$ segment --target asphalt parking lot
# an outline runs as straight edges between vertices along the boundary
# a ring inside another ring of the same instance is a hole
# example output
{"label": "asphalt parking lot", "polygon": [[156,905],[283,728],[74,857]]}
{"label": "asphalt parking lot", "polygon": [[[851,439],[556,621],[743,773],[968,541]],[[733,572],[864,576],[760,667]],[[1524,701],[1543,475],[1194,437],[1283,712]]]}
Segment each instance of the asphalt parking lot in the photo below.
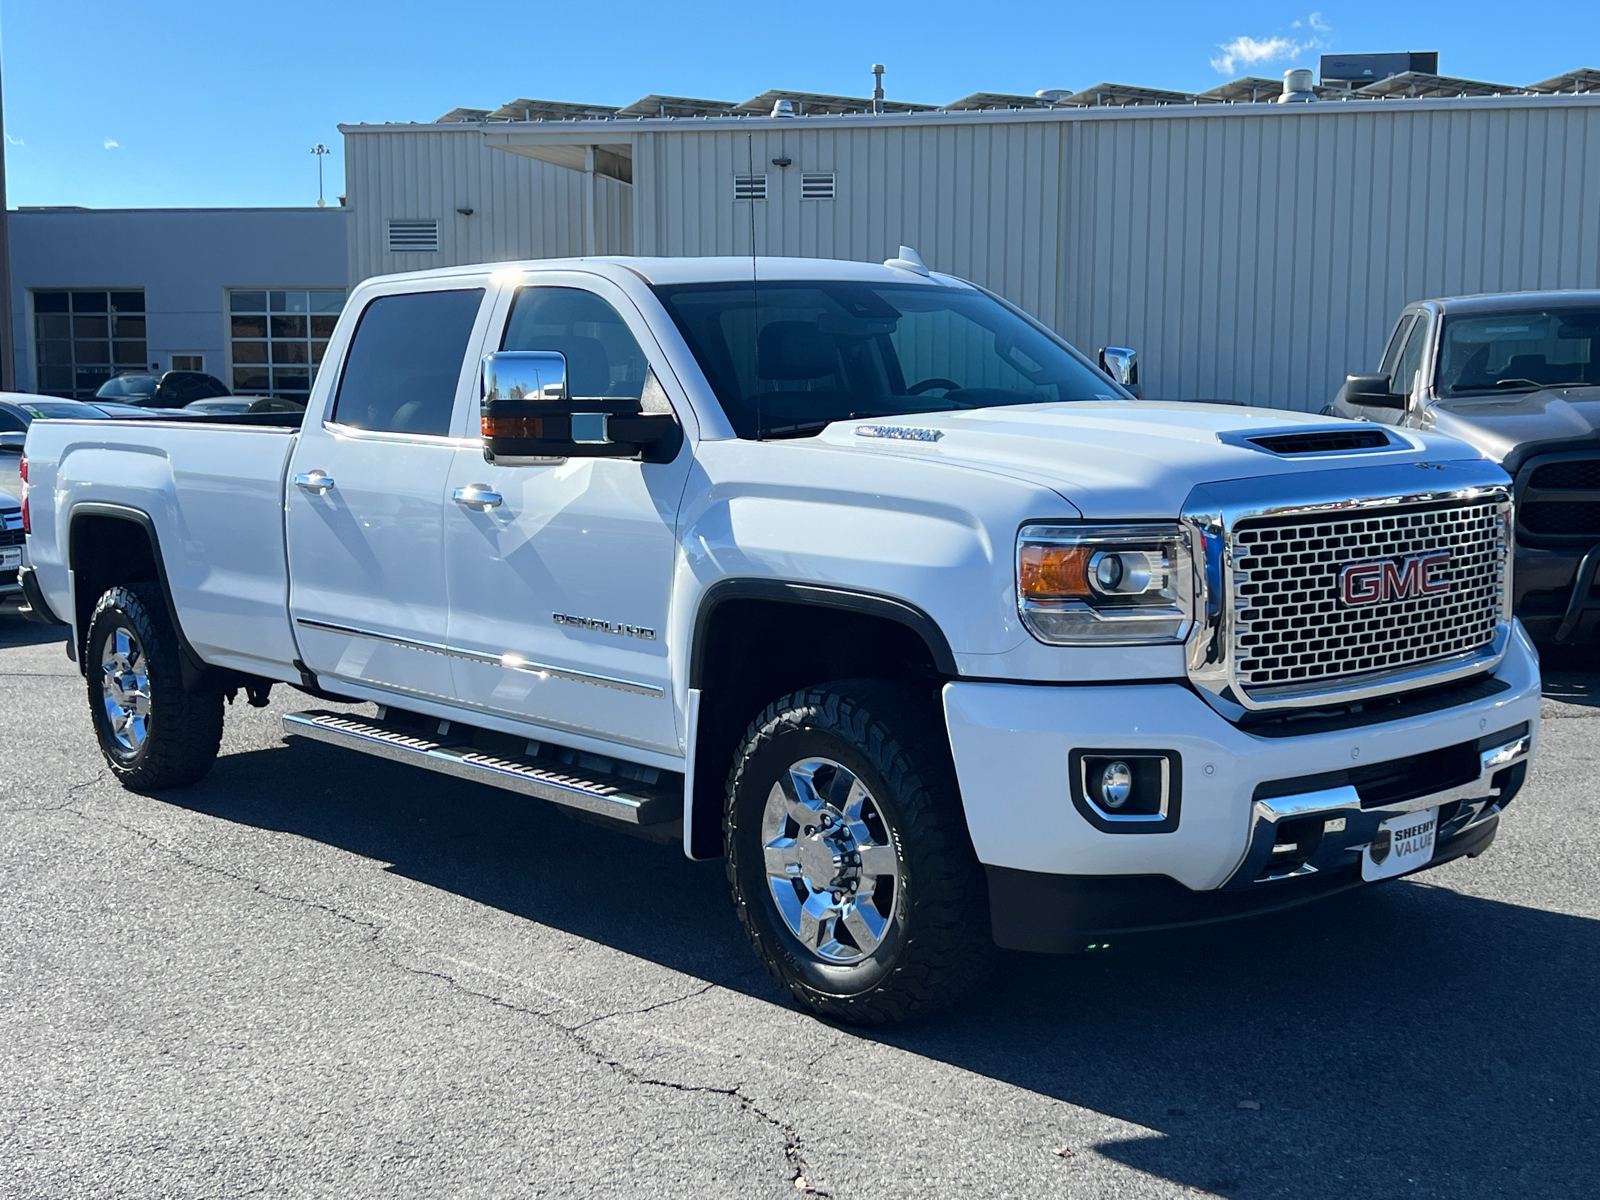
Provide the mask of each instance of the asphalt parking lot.
{"label": "asphalt parking lot", "polygon": [[756,966],[733,916],[720,866],[592,826],[527,800],[281,736],[279,714],[315,703],[281,687],[270,710],[230,709],[222,758],[203,784],[151,798],[112,783],[94,747],[79,677],[55,633],[0,612],[0,1064],[0,1197],[795,1197],[997,1196],[1020,1197],[1562,1197],[1600,1194],[1600,1041],[1594,1034],[1600,940],[1600,670],[1548,663],[1542,750],[1490,853],[1280,917],[1119,944],[1098,958],[1005,956],[986,996],[936,1019],[875,1035],[829,1026],[793,1009]]}

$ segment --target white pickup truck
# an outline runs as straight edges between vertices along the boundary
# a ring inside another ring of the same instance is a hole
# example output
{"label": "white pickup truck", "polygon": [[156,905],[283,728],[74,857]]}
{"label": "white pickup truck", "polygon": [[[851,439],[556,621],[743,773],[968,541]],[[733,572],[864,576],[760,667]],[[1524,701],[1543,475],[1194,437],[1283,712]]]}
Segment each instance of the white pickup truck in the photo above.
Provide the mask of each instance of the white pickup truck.
{"label": "white pickup truck", "polygon": [[102,752],[127,787],[159,790],[199,779],[218,753],[226,694],[262,704],[276,682],[324,699],[374,703],[375,716],[313,709],[285,716],[286,732],[509,789],[681,844],[693,858],[724,856],[737,909],[758,956],[802,1005],[843,1020],[880,1023],[945,1003],[980,978],[994,947],[1080,952],[1116,934],[1269,910],[1484,851],[1523,779],[1540,720],[1538,660],[1510,610],[1510,489],[1502,470],[1462,443],[1425,432],[1219,405],[1141,402],[1036,321],[982,289],[934,272],[908,250],[882,266],[804,259],[593,259],[485,266],[372,279],[353,290],[304,414],[131,421],[36,420],[26,437],[28,597],[38,617],[70,625]]}

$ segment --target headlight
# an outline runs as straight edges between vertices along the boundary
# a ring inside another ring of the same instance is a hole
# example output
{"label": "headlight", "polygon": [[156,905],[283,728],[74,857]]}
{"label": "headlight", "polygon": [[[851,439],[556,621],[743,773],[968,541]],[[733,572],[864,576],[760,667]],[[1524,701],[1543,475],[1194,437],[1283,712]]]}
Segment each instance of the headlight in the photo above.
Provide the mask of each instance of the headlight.
{"label": "headlight", "polygon": [[1181,642],[1188,634],[1193,611],[1194,583],[1188,539],[1179,525],[1094,525],[1045,524],[1024,526],[1019,536],[1017,550],[1017,583],[1019,610],[1024,624],[1037,639],[1052,644],[1144,644]]}

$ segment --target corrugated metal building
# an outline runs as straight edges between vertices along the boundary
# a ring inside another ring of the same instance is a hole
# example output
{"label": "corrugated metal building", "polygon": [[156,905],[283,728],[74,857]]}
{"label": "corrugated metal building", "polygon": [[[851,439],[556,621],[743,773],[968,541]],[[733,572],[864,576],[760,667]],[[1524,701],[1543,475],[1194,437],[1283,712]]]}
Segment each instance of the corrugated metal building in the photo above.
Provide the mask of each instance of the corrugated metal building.
{"label": "corrugated metal building", "polygon": [[1415,297],[1510,289],[1600,287],[1600,93],[1438,97],[1333,100],[1294,104],[1230,103],[960,109],[776,117],[632,115],[532,121],[458,112],[433,125],[345,125],[351,283],[374,274],[470,262],[591,254],[689,255],[750,253],[769,254],[883,260],[908,243],[933,267],[981,282],[1034,313],[1086,351],[1111,342],[1139,348],[1147,396],[1185,399],[1216,398],[1316,410],[1329,400],[1346,372],[1373,367],[1394,315]]}

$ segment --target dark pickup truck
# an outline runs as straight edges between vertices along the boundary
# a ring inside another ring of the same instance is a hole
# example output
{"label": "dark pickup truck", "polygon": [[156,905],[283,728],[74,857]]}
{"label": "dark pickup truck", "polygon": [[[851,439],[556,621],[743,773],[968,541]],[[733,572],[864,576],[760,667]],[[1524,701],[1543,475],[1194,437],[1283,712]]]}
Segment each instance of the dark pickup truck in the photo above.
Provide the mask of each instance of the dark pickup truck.
{"label": "dark pickup truck", "polygon": [[1600,409],[1600,290],[1490,294],[1420,301],[1406,306],[1394,328],[1376,373],[1350,376],[1324,413],[1447,434],[1473,445],[1513,476],[1516,519],[1515,612],[1536,640],[1548,643],[1600,643]]}

